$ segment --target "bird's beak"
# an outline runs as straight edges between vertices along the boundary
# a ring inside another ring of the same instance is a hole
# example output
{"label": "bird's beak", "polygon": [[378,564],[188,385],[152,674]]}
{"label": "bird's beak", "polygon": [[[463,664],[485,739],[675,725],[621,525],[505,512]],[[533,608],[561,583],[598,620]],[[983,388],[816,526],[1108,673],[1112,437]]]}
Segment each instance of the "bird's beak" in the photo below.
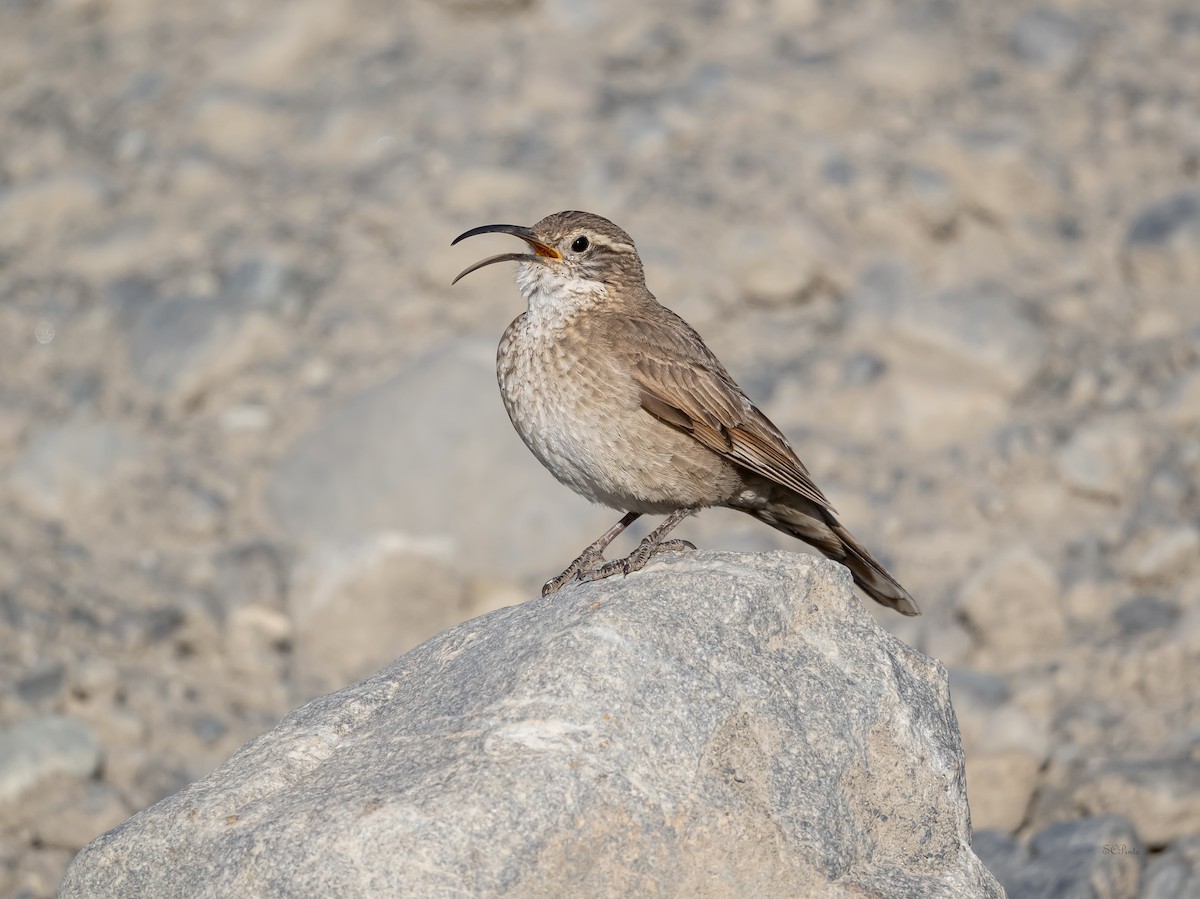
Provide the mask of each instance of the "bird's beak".
{"label": "bird's beak", "polygon": [[480,268],[497,262],[519,261],[526,262],[531,261],[544,263],[549,260],[559,260],[563,257],[556,249],[541,241],[529,227],[506,224],[492,224],[474,228],[465,232],[454,239],[452,246],[469,237],[487,233],[505,233],[514,235],[527,242],[534,253],[509,253],[492,256],[475,263],[458,274],[451,283],[454,284],[468,274]]}

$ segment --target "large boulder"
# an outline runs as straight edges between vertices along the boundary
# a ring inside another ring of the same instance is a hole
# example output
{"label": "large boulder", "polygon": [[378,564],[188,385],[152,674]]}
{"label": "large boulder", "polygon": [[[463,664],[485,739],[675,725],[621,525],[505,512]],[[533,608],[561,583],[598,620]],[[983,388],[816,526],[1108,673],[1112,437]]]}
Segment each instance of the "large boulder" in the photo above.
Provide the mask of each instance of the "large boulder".
{"label": "large boulder", "polygon": [[960,742],[944,668],[881,630],[854,594],[845,568],[807,555],[700,553],[662,557],[634,576],[574,587],[461,624],[419,646],[376,675],[300,708],[203,779],[96,839],[76,856],[59,895],[72,897],[381,896],[776,896],[1001,897],[1001,889],[973,852]]}

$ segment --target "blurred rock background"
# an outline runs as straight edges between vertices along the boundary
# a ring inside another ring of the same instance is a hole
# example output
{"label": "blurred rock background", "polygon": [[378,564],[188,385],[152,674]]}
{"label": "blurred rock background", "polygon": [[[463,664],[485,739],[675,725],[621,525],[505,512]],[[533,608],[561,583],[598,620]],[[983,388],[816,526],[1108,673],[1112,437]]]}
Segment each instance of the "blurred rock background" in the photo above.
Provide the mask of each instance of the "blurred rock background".
{"label": "blurred rock background", "polygon": [[[510,431],[494,385],[493,346],[522,304],[503,266],[448,287],[455,272],[508,241],[448,245],[465,228],[579,207],[611,217],[639,241],[653,292],[690,321],[792,441],[851,528],[886,560],[926,610],[915,622],[884,615],[888,627],[951,668],[975,825],[1014,896],[1031,868],[1076,853],[1150,896],[1200,874],[1200,86],[1200,10],[1187,0],[968,3],[951,0],[640,3],[557,0],[162,4],[139,0],[13,0],[0,5],[0,896],[51,896],[72,853],[93,836],[202,775],[297,703],[374,670],[451,623],[526,598],[616,518],[556,485]],[[713,510],[679,530],[710,549],[799,548],[747,518]]]}

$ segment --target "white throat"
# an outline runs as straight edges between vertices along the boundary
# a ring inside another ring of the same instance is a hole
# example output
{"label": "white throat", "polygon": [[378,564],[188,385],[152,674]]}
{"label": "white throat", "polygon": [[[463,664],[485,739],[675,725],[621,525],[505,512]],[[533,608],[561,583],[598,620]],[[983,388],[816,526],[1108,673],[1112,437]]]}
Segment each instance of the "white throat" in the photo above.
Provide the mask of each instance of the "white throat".
{"label": "white throat", "polygon": [[517,285],[528,306],[528,316],[548,323],[567,320],[604,300],[606,287],[600,282],[570,277],[556,266],[532,262],[522,262],[517,269]]}

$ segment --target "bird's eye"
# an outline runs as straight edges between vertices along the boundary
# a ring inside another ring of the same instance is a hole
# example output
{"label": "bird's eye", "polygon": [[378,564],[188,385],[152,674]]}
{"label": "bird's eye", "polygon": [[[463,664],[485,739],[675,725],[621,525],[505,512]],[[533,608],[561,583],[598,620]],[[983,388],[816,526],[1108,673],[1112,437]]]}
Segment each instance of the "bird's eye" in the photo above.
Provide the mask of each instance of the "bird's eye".
{"label": "bird's eye", "polygon": [[587,250],[589,246],[589,242],[587,236],[580,235],[572,242],[571,247],[572,250],[577,253],[581,253]]}

